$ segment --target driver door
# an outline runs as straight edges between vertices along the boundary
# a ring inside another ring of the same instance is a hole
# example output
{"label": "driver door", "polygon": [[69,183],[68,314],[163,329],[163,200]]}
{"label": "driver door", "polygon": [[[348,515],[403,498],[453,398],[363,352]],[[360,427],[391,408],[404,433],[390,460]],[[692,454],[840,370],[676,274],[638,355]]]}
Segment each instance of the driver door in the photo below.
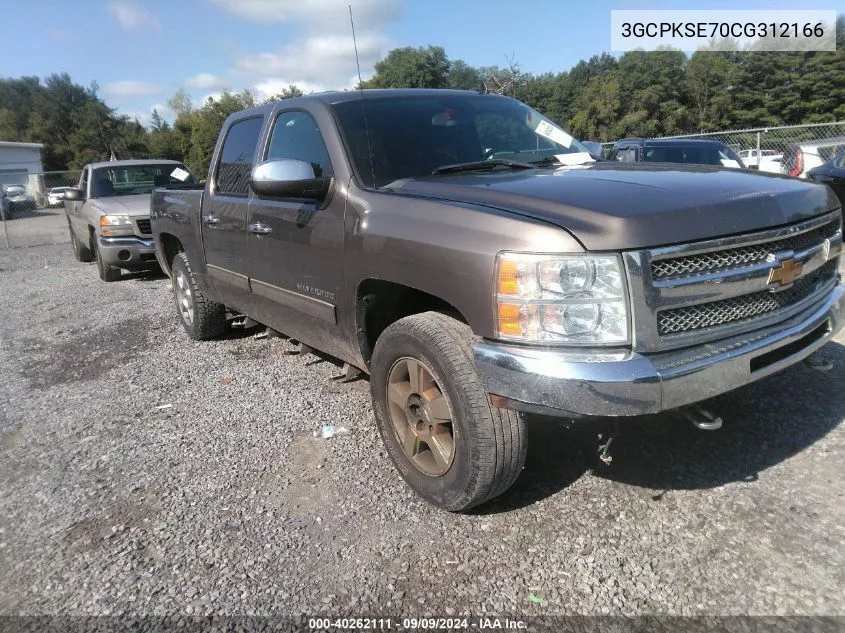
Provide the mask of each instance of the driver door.
{"label": "driver door", "polygon": [[[346,346],[346,340],[338,326],[337,305],[341,300],[345,198],[331,189],[325,201],[261,196],[254,193],[250,205],[246,240],[249,263],[251,289],[261,307],[261,316],[264,321],[296,339],[328,351],[337,346]],[[315,119],[305,110],[287,110],[278,113],[272,127],[263,160],[287,158],[301,160],[311,164],[317,177],[331,177],[334,173],[323,138]]]}

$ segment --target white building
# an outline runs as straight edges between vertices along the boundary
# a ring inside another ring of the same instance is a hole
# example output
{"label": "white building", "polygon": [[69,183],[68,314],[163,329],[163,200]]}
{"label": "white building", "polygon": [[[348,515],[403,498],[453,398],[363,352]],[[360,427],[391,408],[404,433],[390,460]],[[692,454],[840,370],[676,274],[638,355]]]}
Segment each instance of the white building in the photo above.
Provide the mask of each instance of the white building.
{"label": "white building", "polygon": [[41,154],[44,145],[37,143],[29,143],[0,141],[0,184],[18,184],[26,186],[30,193],[35,194],[42,193],[44,187],[42,174],[43,170]]}

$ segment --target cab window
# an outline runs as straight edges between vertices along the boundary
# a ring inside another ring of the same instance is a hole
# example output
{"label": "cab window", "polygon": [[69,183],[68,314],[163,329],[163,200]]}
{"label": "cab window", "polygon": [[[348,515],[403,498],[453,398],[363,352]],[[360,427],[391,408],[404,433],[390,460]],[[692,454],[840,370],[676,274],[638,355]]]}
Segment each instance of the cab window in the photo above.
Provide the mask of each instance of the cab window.
{"label": "cab window", "polygon": [[332,169],[325,143],[316,123],[309,113],[301,111],[281,112],[275,122],[266,157],[267,160],[285,158],[294,159],[304,161],[312,165],[316,177],[329,177],[333,175]]}
{"label": "cab window", "polygon": [[258,139],[263,125],[263,118],[257,117],[242,120],[235,123],[229,128],[221,150],[215,179],[217,193],[240,196],[247,196]]}

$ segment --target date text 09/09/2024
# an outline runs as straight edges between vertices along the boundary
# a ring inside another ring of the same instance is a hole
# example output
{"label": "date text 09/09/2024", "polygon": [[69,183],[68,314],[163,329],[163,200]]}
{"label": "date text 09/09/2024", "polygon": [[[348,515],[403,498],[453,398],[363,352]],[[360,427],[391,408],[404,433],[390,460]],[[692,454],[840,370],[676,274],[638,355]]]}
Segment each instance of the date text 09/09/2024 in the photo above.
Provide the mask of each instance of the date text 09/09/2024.
{"label": "date text 09/09/2024", "polygon": [[425,617],[423,618],[308,618],[308,628],[312,630],[393,630],[391,629],[416,631],[427,630],[464,630],[468,629],[479,630],[527,630],[527,622],[517,619],[493,617],[473,618],[445,618]]}

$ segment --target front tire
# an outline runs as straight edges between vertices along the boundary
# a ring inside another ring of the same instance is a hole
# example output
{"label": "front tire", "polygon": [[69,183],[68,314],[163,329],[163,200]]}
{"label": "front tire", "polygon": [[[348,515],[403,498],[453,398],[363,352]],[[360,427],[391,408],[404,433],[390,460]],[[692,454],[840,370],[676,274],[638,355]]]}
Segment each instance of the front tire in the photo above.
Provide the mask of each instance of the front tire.
{"label": "front tire", "polygon": [[96,235],[91,234],[91,251],[96,261],[100,279],[106,282],[112,282],[119,281],[122,276],[122,272],[120,268],[106,264],[103,260],[98,248]]}
{"label": "front tire", "polygon": [[209,300],[202,292],[196,283],[187,257],[183,251],[175,256],[171,267],[175,305],[183,326],[190,337],[195,340],[207,340],[215,338],[223,334],[226,329],[226,310],[223,304]]}
{"label": "front tire", "polygon": [[88,262],[92,261],[92,254],[89,248],[81,244],[76,236],[75,232],[72,227],[70,222],[68,219],[68,225],[73,253],[76,260],[82,262]]}
{"label": "front tire", "polygon": [[468,326],[444,314],[429,312],[403,318],[389,326],[380,336],[375,346],[371,366],[371,391],[377,425],[387,451],[403,479],[421,496],[438,507],[451,511],[465,511],[501,494],[514,483],[523,467],[526,455],[526,438],[524,422],[519,413],[494,407],[477,376],[471,349],[471,331]]}

